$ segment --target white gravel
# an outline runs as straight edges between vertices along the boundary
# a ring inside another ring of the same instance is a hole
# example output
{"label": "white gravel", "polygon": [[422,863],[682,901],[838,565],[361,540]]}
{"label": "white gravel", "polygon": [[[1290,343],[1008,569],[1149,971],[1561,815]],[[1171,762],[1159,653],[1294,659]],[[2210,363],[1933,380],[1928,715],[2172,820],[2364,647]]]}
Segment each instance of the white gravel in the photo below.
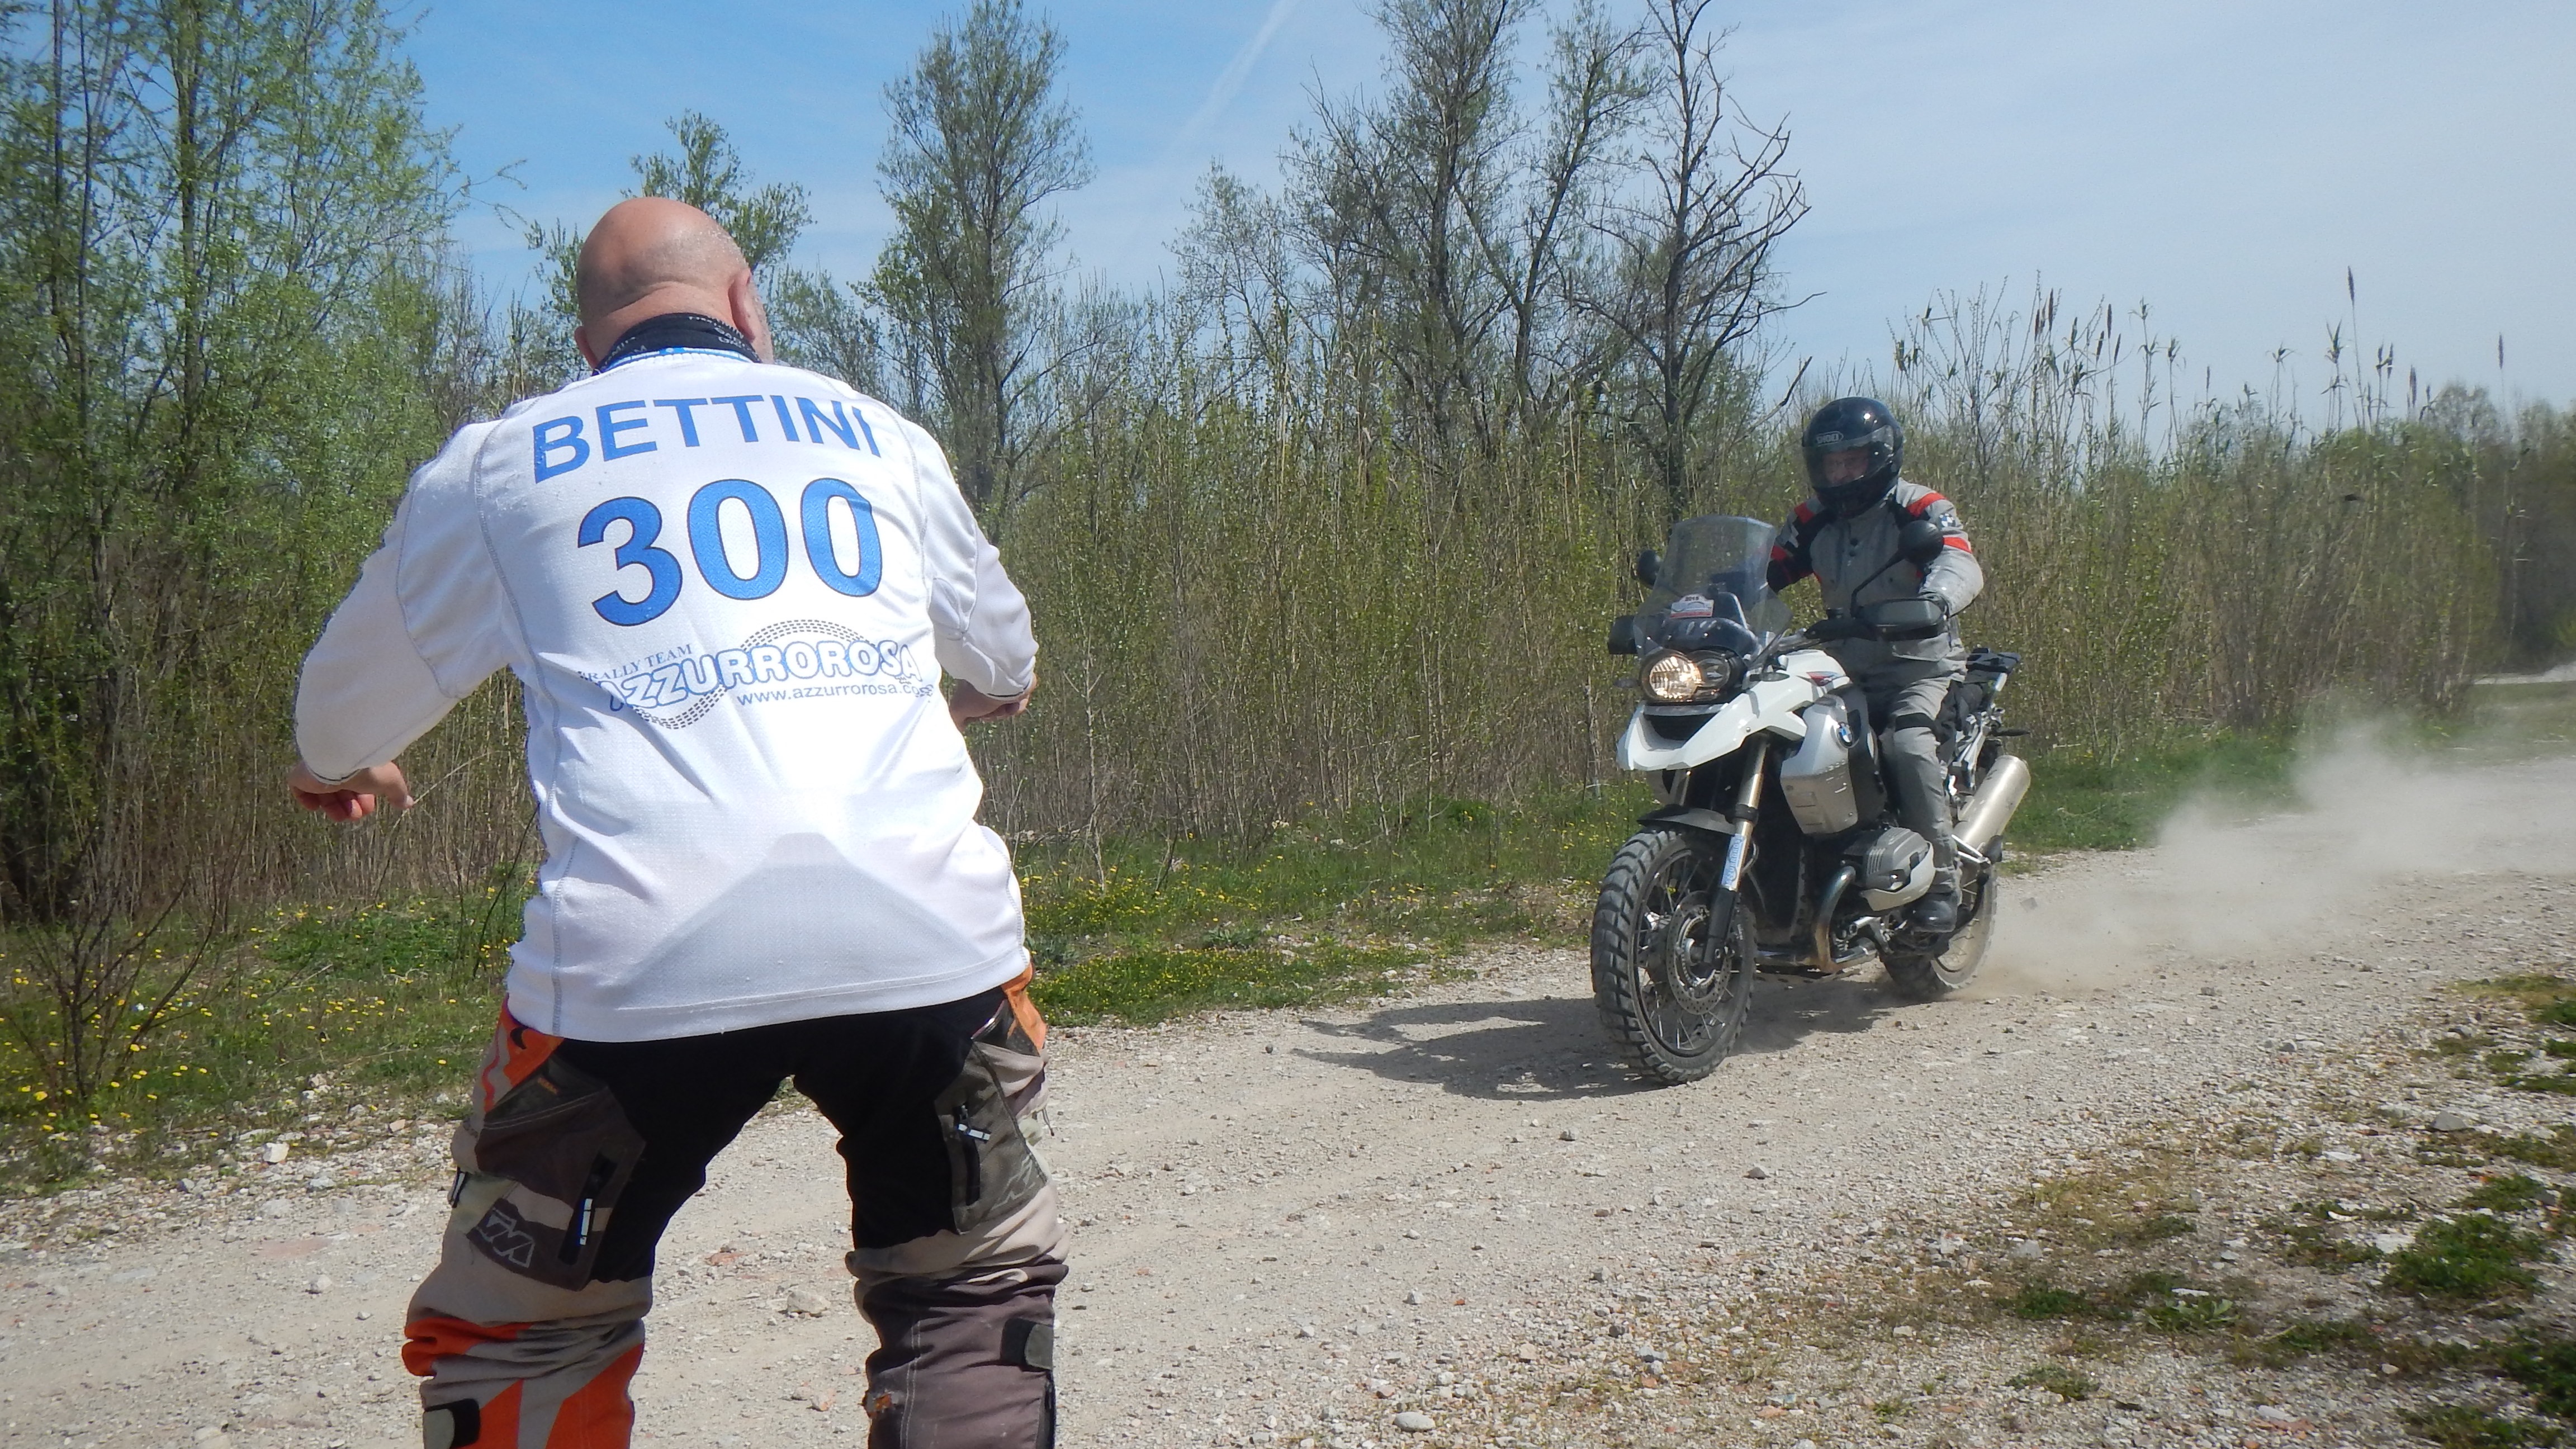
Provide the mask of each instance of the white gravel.
{"label": "white gravel", "polygon": [[[2576,761],[2423,775],[2358,756],[2334,763],[2319,811],[2239,825],[2186,821],[2163,850],[2078,860],[2014,882],[1991,973],[1966,999],[1908,1007],[1868,982],[1762,982],[1744,1054],[1692,1088],[1641,1090],[1605,1054],[1579,951],[1530,947],[1479,952],[1462,978],[1349,1010],[1228,1014],[1159,1029],[1063,1031],[1056,1039],[1053,1162],[1077,1227],[1059,1351],[1067,1445],[1373,1444],[2388,1443],[2407,1403],[2511,1392],[2322,1356],[2279,1370],[2236,1367],[2201,1339],[2125,1339],[2081,1363],[2099,1391],[2077,1403],[2005,1380],[2046,1356],[2058,1327],[1946,1311],[2027,1272],[2096,1269],[2005,1228],[2041,1185],[2182,1157],[2199,1227],[2166,1255],[2259,1311],[2335,1316],[2373,1302],[2365,1277],[2292,1264],[2262,1224],[2293,1199],[2446,1204],[2472,1177],[2417,1162],[2414,1148],[2566,1122],[2569,1099],[2514,1092],[2415,1049],[2452,1024],[2503,1031],[2514,1018],[2466,1003],[2447,983],[2530,970],[2568,970],[2576,908]],[[443,1125],[404,1123],[369,1146],[321,1157],[314,1144],[172,1188],[130,1182],[0,1207],[0,1444],[369,1446],[417,1443],[415,1398],[395,1356],[404,1297],[432,1257],[446,1179]],[[701,1445],[860,1442],[857,1366],[871,1343],[837,1263],[846,1217],[827,1125],[799,1109],[755,1121],[665,1240],[637,1440]],[[2554,1270],[2525,1324],[2563,1311]]]}

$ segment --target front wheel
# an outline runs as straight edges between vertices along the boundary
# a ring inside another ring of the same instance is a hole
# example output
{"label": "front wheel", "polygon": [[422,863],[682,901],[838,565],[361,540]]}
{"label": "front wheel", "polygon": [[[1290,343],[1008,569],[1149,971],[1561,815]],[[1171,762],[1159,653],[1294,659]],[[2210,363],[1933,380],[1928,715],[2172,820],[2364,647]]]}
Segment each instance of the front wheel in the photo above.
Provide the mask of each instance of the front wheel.
{"label": "front wheel", "polygon": [[1908,950],[1910,933],[1901,934],[1883,955],[1889,985],[1896,994],[1914,1002],[1939,1000],[1967,986],[1981,964],[1992,933],[1999,881],[1991,866],[1962,882],[1961,906],[1966,918],[1937,948]]}
{"label": "front wheel", "polygon": [[1742,910],[1729,909],[1724,929],[1711,929],[1722,858],[1695,836],[1676,831],[1645,830],[1632,837],[1616,856],[1603,881],[1591,937],[1592,986],[1603,1024],[1625,1059],[1640,1073],[1663,1084],[1680,1084],[1704,1078],[1736,1046],[1748,1011],[1752,981],[1751,954]]}

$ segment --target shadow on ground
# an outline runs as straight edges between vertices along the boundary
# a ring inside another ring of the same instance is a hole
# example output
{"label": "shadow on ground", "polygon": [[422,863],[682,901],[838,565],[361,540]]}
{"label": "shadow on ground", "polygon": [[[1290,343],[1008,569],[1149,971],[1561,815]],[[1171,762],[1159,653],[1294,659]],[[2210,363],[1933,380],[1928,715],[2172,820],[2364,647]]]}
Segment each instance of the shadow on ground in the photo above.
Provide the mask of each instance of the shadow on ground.
{"label": "shadow on ground", "polygon": [[[1320,1035],[1352,1043],[1352,1050],[1300,1049],[1311,1060],[1373,1072],[1389,1080],[1431,1082],[1456,1095],[1492,1100],[1560,1101],[1632,1094],[1652,1090],[1617,1057],[1589,995],[1396,1004],[1352,1022],[1306,1019],[1302,1024]],[[1887,993],[1874,974],[1866,981],[1758,979],[1738,1059],[1792,1050],[1813,1035],[1868,1032],[1902,1003]]]}

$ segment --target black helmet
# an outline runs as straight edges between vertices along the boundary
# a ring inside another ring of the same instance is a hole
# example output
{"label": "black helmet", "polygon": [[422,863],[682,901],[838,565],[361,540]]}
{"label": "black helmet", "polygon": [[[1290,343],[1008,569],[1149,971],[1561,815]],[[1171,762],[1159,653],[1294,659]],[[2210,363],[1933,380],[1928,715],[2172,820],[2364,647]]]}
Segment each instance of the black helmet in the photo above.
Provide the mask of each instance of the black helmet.
{"label": "black helmet", "polygon": [[[1827,403],[1813,415],[1802,434],[1801,447],[1810,484],[1820,499],[1839,515],[1848,516],[1877,503],[1897,482],[1903,454],[1903,430],[1890,409],[1875,399],[1848,396]],[[1870,469],[1859,479],[1837,485],[1826,482],[1823,462],[1828,454],[1866,447]]]}

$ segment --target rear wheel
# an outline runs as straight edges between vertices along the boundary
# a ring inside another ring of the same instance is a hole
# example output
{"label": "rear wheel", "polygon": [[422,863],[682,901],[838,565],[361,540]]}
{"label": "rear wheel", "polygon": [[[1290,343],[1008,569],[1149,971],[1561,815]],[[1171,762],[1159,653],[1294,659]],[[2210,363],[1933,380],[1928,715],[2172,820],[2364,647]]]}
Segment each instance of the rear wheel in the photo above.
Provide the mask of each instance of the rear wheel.
{"label": "rear wheel", "polygon": [[1882,956],[1890,987],[1897,995],[1919,1002],[1941,999],[1968,985],[1982,962],[1992,933],[1999,880],[1990,866],[1962,882],[1960,906],[1964,919],[1945,941],[1910,941],[1911,933],[1902,933]]}
{"label": "rear wheel", "polygon": [[1603,1024],[1626,1060],[1643,1075],[1668,1085],[1704,1078],[1736,1046],[1747,1014],[1751,988],[1751,951],[1742,909],[1729,910],[1727,928],[1712,930],[1712,910],[1723,858],[1692,834],[1665,830],[1638,832],[1618,853],[1604,879],[1593,925],[1591,955],[1594,993]]}

